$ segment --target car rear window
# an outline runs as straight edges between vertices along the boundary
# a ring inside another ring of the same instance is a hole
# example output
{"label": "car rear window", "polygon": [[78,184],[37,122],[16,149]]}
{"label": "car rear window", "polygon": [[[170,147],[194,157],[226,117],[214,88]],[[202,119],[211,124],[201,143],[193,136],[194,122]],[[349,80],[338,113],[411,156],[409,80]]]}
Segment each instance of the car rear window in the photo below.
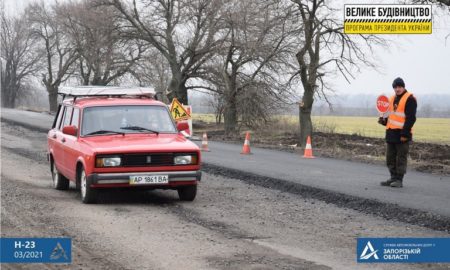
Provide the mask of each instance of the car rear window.
{"label": "car rear window", "polygon": [[176,133],[176,128],[167,108],[163,106],[149,105],[124,105],[122,106],[108,106],[88,107],[83,110],[81,136],[102,130],[129,133],[136,133],[147,132],[144,130],[137,130],[127,129],[127,127],[138,127],[155,131],[161,133]]}

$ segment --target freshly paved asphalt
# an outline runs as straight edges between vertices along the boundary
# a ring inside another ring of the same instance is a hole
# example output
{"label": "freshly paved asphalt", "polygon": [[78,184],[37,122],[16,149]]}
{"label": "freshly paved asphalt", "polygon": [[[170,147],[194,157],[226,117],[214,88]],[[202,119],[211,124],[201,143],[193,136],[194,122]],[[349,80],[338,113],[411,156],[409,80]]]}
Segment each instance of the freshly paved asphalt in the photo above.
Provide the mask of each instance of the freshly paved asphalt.
{"label": "freshly paved asphalt", "polygon": [[[245,171],[259,175],[290,181],[339,193],[396,204],[403,207],[421,210],[445,216],[450,218],[450,177],[438,176],[409,170],[405,176],[404,187],[400,189],[379,186],[379,182],[387,179],[388,172],[385,166],[367,164],[326,158],[304,159],[297,154],[251,147],[252,155],[241,155],[242,146],[233,144],[209,141],[210,152],[203,152],[203,162],[228,168]],[[29,126],[33,126],[42,130],[50,127],[54,117],[44,113],[37,113],[6,109],[2,109],[1,113],[2,121],[7,120],[22,123]]]}
{"label": "freshly paved asphalt", "polygon": [[364,198],[397,204],[404,207],[423,210],[450,217],[450,177],[437,176],[408,170],[404,180],[404,187],[400,189],[380,186],[379,182],[386,180],[389,174],[385,166],[376,165],[326,158],[305,159],[297,154],[251,147],[252,155],[241,155],[242,146],[210,141],[209,146],[210,152],[203,152],[203,161],[211,164],[246,171],[257,174],[290,181],[306,185]]}

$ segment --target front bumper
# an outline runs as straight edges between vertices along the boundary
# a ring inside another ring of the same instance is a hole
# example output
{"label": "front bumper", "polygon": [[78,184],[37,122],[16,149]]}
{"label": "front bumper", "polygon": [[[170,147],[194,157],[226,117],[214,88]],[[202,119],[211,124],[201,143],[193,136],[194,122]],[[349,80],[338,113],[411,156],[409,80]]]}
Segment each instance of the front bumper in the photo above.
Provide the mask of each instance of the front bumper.
{"label": "front bumper", "polygon": [[134,172],[124,173],[94,173],[88,176],[88,180],[90,180],[91,185],[100,185],[123,184],[128,184],[130,180],[130,176],[136,176],[143,175],[141,176],[162,175],[168,175],[169,179],[169,183],[174,182],[180,183],[185,182],[200,181],[202,173],[199,169],[198,171],[174,171],[152,172]]}

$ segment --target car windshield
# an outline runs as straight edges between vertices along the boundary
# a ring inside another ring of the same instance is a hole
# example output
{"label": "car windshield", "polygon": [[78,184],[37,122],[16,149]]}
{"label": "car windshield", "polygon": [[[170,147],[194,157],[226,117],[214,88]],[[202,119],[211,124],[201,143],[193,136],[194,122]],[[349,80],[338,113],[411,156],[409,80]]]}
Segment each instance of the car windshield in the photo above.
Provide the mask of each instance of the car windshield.
{"label": "car windshield", "polygon": [[176,132],[174,124],[167,109],[163,106],[158,106],[124,105],[122,106],[110,106],[88,107],[83,110],[83,114],[81,136],[88,135],[135,133],[172,133]]}

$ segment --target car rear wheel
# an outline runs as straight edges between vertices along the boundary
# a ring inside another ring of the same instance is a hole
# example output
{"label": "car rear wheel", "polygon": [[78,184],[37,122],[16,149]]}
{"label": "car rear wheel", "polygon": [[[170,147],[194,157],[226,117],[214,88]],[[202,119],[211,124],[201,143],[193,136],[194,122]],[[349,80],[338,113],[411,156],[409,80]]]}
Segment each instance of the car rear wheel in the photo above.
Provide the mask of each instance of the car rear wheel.
{"label": "car rear wheel", "polygon": [[88,204],[95,203],[96,201],[97,196],[97,192],[95,189],[91,188],[91,183],[90,179],[86,176],[84,169],[81,169],[80,175],[81,193],[81,198],[82,202]]}
{"label": "car rear wheel", "polygon": [[58,190],[67,190],[69,187],[69,180],[64,176],[57,170],[55,162],[53,160],[52,165],[52,172],[51,170],[52,175],[53,187]]}
{"label": "car rear wheel", "polygon": [[192,201],[195,199],[197,192],[197,185],[191,185],[193,186],[188,186],[179,188],[177,189],[180,200],[185,201]]}

